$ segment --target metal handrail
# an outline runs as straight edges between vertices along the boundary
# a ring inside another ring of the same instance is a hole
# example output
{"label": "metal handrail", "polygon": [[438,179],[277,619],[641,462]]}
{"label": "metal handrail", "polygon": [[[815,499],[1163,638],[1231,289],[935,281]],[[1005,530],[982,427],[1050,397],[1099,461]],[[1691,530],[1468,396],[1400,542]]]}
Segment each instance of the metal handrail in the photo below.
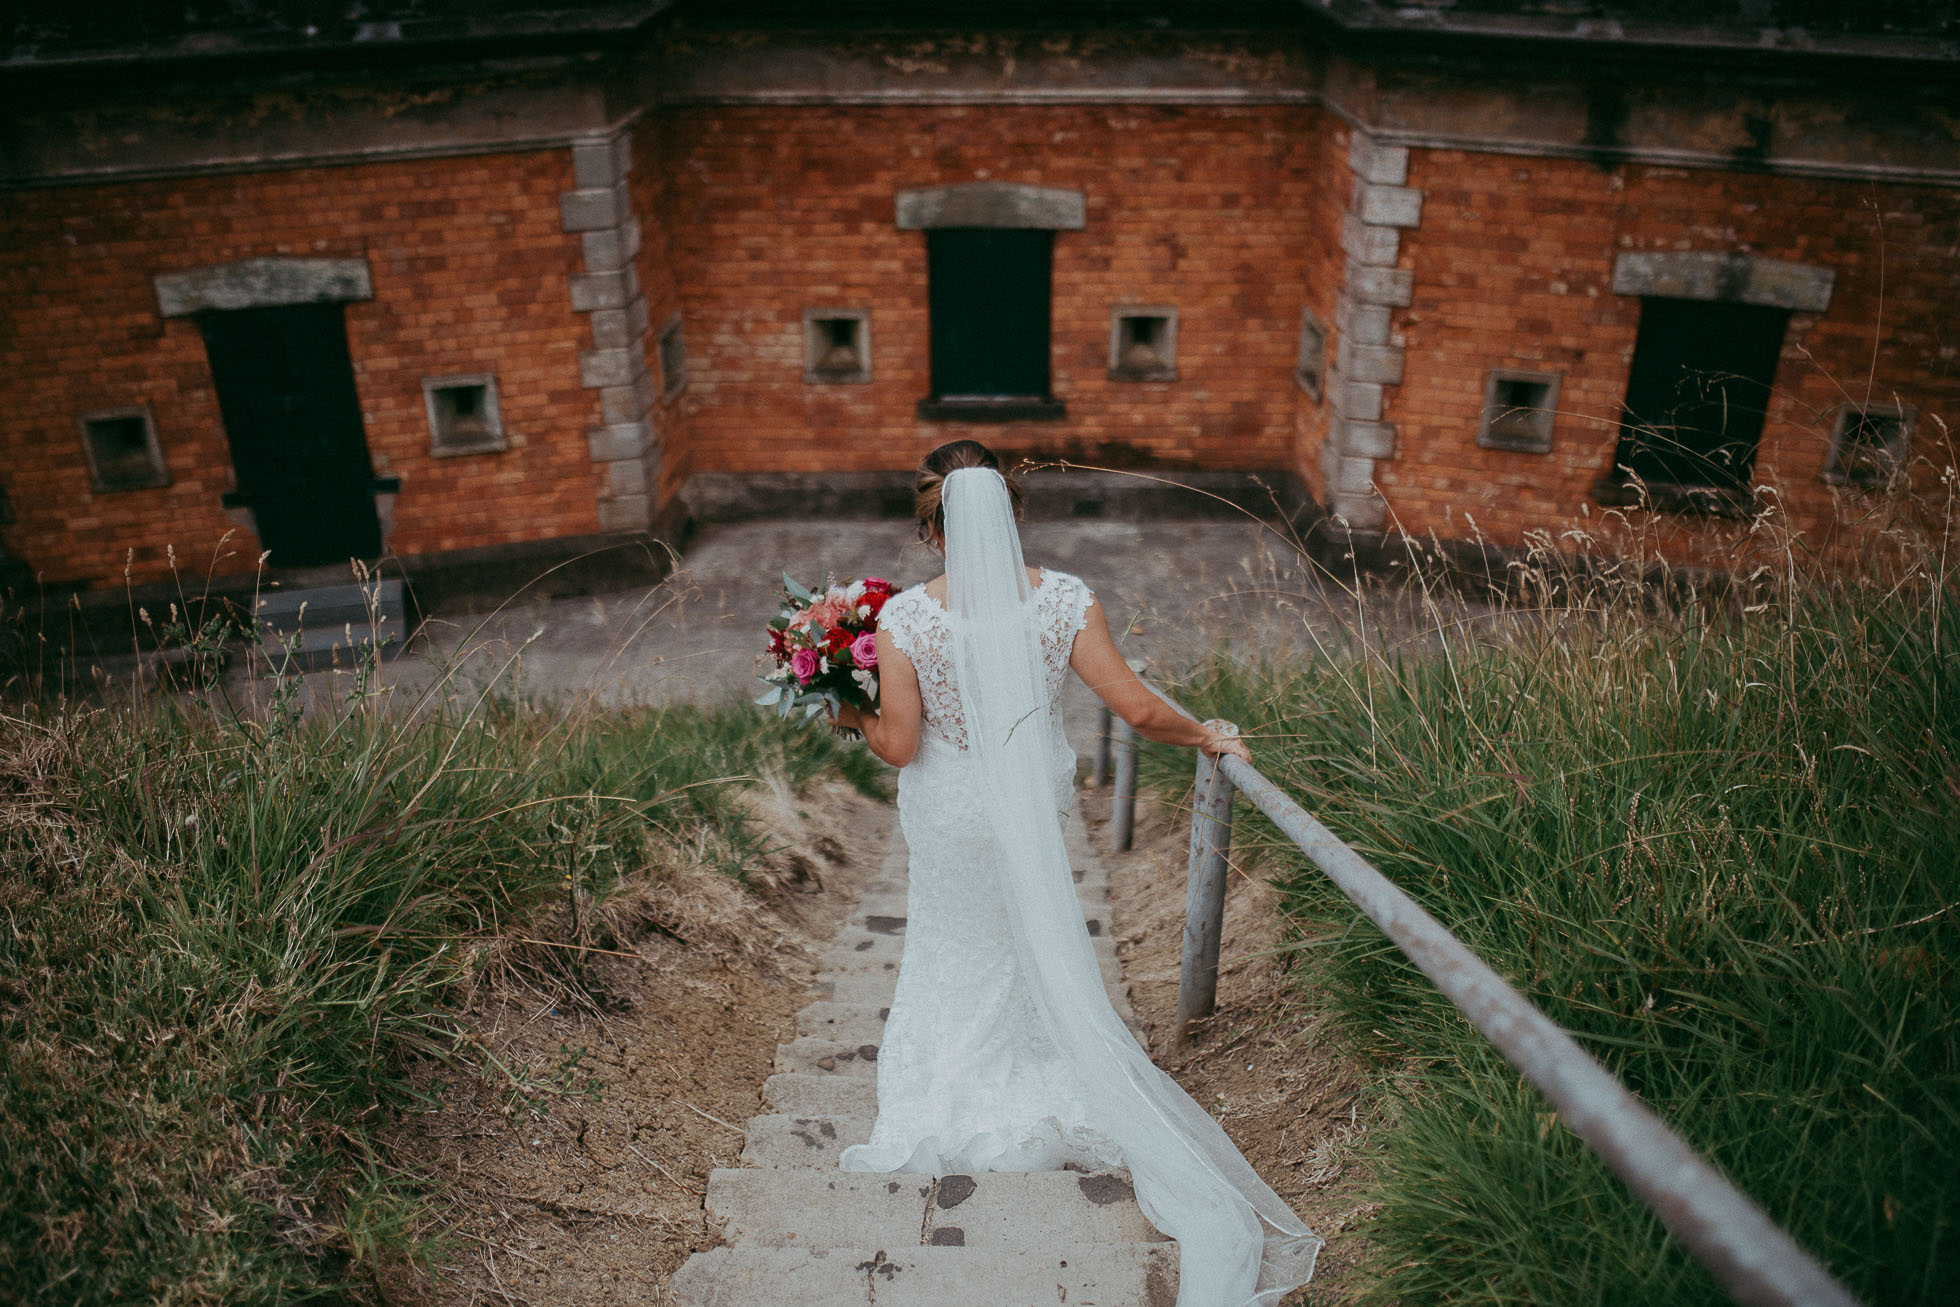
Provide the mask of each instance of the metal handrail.
{"label": "metal handrail", "polygon": [[[1233,796],[1241,791],[1409,958],[1492,1044],[1550,1101],[1565,1123],[1652,1209],[1666,1227],[1739,1303],[1765,1307],[1855,1307],[1857,1301],[1840,1282],[1587,1052],[1414,901],[1255,768],[1236,758],[1198,757],[1178,1017],[1180,1041],[1191,1023],[1214,1011]],[[1096,746],[1100,759],[1110,735],[1117,735],[1118,783],[1113,816],[1125,833],[1133,828],[1135,743],[1128,737],[1129,766],[1123,767],[1124,740],[1106,727]]]}

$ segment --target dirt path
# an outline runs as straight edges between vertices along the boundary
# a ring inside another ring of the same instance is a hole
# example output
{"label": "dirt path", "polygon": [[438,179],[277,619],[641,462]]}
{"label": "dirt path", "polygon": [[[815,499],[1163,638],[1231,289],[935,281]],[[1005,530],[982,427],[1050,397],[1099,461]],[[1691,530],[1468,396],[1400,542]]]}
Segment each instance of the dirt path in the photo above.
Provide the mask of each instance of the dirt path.
{"label": "dirt path", "polygon": [[[794,1037],[794,1013],[806,1004],[815,960],[872,875],[886,846],[891,810],[835,784],[800,795],[763,792],[754,801],[776,851],[750,875],[753,893],[706,869],[676,865],[634,892],[655,901],[671,934],[654,931],[628,945],[636,960],[604,959],[608,1011],[586,1012],[516,991],[484,996],[472,1009],[486,1071],[432,1082],[442,1105],[405,1121],[398,1143],[443,1187],[434,1197],[452,1228],[450,1259],[432,1273],[401,1269],[381,1286],[388,1301],[404,1304],[598,1304],[663,1302],[662,1285],[689,1254],[717,1242],[701,1206],[710,1170],[735,1164],[778,1044]],[[493,1060],[513,1069],[524,1093],[490,1068]],[[614,907],[627,920],[635,916],[631,899]]]}

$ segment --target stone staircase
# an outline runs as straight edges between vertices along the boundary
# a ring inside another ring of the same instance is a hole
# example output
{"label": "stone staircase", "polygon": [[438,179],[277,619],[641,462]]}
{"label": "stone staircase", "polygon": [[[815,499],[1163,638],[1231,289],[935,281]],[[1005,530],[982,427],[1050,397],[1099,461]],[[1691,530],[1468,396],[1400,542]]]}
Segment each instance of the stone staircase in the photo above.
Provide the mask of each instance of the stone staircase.
{"label": "stone staircase", "polygon": [[[741,1167],[713,1171],[704,1203],[710,1215],[724,1223],[724,1246],[693,1256],[668,1283],[669,1300],[684,1307],[844,1307],[847,1303],[889,1307],[1170,1307],[1176,1296],[1176,1249],[1143,1220],[1126,1173],[1041,1172],[943,1176],[849,1173],[836,1169],[842,1148],[867,1140],[876,1110],[876,1058],[900,960],[905,924],[906,851],[896,828],[882,871],[823,961],[813,1001],[797,1015],[797,1038],[778,1047],[776,1070],[763,1087],[769,1111],[749,1120]],[[1105,871],[1077,821],[1070,824],[1069,850],[1092,939],[1118,1014],[1133,1022],[1109,924]]]}

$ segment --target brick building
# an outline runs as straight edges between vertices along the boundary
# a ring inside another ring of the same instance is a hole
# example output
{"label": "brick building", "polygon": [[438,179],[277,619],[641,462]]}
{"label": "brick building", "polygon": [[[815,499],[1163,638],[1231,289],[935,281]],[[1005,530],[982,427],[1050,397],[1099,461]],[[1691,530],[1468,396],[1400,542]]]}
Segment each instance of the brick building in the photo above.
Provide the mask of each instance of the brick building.
{"label": "brick building", "polygon": [[1951,1],[1552,4],[1485,0],[931,4],[672,0],[556,6],[428,0],[119,6],[97,19],[25,3],[0,75],[11,125],[1,142],[0,544],[43,585],[104,588],[191,572],[307,567],[386,553],[416,568],[569,552],[615,539],[675,538],[687,519],[850,501],[889,506],[925,449],[966,434],[1021,452],[1159,470],[1229,488],[1247,472],[1354,527],[1514,543],[1646,492],[1688,556],[1772,485],[1797,528],[1828,538],[1938,474],[1960,391],[1960,150],[1954,127],[1960,53]]}

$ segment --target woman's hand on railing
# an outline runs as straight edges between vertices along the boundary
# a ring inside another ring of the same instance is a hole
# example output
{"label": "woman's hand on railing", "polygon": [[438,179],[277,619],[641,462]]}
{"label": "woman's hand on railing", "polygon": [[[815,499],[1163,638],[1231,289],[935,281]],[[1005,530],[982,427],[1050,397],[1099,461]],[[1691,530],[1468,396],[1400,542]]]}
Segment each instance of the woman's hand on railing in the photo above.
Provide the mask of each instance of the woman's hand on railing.
{"label": "woman's hand on railing", "polygon": [[1209,737],[1199,747],[1204,754],[1212,758],[1235,757],[1249,765],[1251,761],[1249,748],[1241,737],[1240,729],[1235,723],[1216,717],[1201,724]]}

